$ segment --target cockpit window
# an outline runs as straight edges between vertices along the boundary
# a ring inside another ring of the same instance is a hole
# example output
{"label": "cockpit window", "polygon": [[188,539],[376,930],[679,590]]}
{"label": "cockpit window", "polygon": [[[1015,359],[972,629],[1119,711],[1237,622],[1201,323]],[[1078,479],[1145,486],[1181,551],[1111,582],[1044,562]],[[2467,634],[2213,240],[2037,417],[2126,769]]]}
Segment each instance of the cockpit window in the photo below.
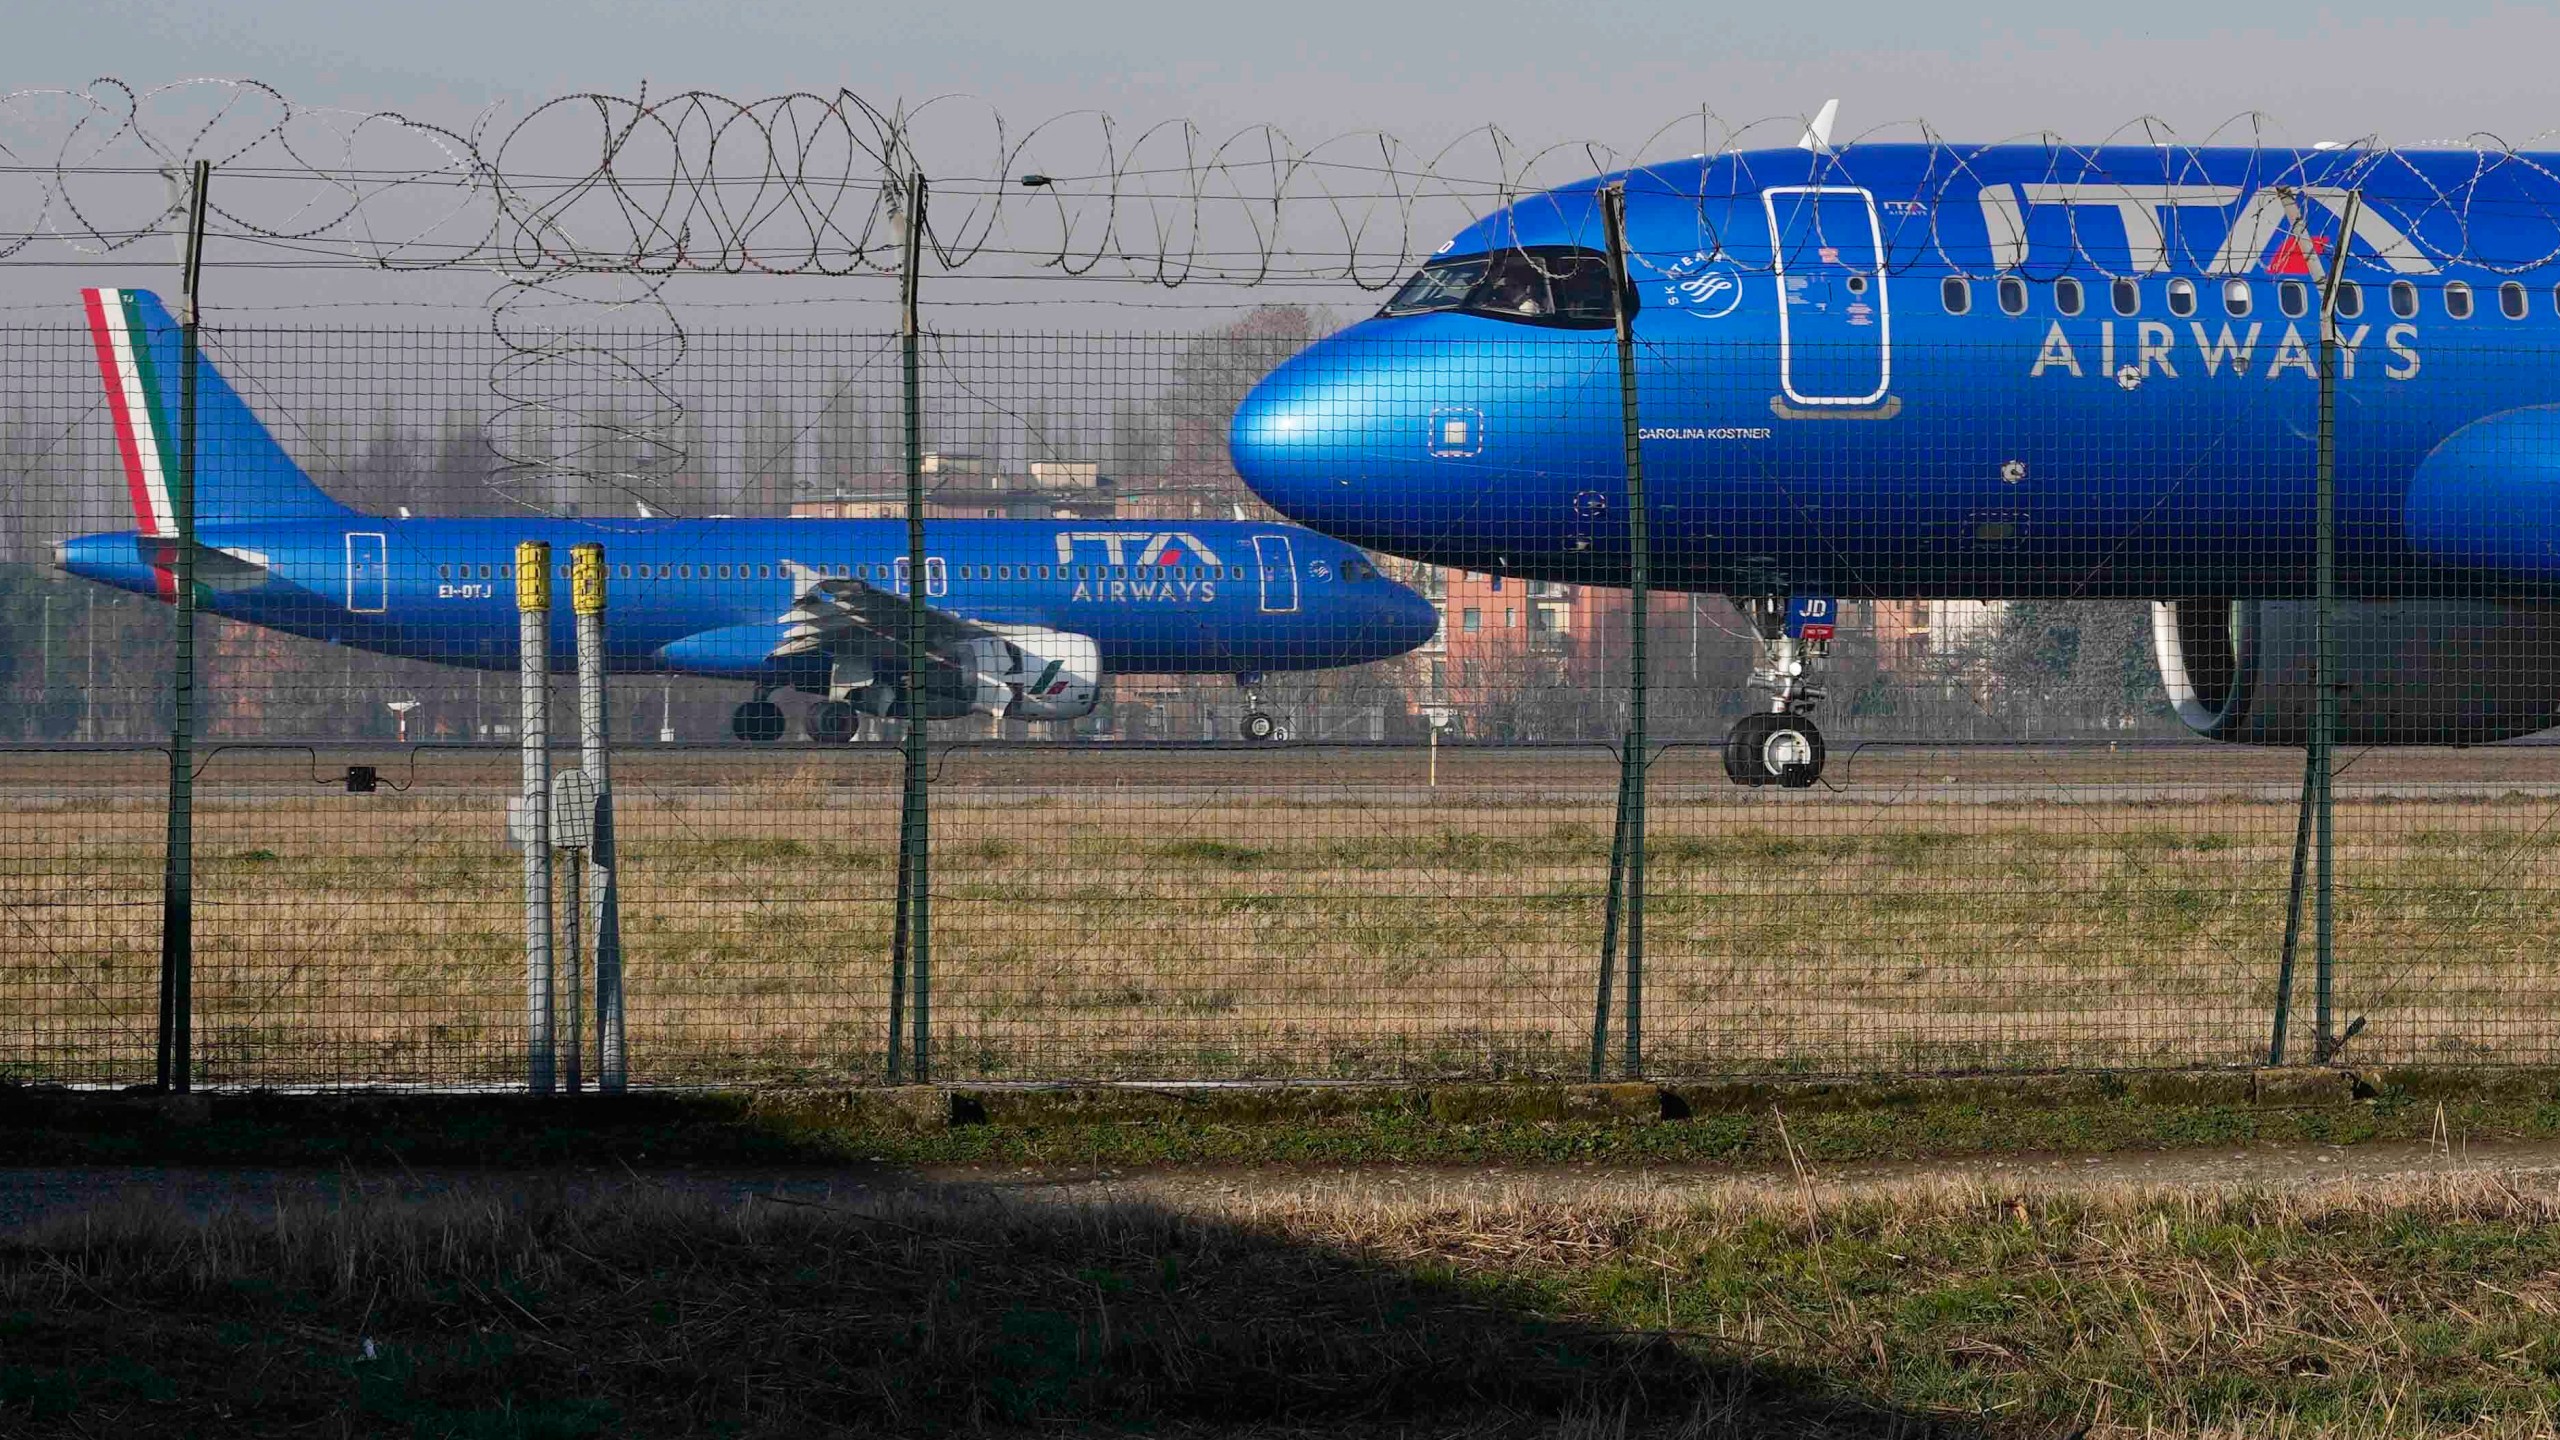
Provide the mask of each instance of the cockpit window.
{"label": "cockpit window", "polygon": [[1381,310],[1384,316],[1399,316],[1459,308],[1487,268],[1487,257],[1477,256],[1455,260],[1439,261],[1426,265],[1407,281]]}
{"label": "cockpit window", "polygon": [[1537,246],[1434,261],[1409,279],[1379,313],[1392,317],[1451,310],[1514,322],[1573,328],[1603,328],[1615,323],[1607,257],[1595,251],[1563,246]]}

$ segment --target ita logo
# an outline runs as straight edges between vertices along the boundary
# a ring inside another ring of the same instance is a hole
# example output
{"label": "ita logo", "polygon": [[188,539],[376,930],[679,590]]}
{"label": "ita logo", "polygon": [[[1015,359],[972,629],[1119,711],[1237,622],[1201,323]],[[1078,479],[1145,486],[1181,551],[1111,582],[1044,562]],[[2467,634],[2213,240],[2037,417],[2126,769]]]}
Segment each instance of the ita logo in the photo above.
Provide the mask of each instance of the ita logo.
{"label": "ita logo", "polygon": [[1743,291],[1740,277],[1730,266],[1714,262],[1712,254],[1701,252],[1690,256],[1672,266],[1667,273],[1670,303],[1704,318],[1720,318],[1733,312],[1741,303]]}

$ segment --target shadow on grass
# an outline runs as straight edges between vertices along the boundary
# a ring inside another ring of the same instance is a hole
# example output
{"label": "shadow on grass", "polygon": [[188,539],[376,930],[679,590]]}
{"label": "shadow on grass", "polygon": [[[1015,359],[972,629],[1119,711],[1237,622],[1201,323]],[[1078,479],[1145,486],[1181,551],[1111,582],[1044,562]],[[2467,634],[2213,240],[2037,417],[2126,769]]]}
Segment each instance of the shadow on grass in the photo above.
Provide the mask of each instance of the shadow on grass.
{"label": "shadow on grass", "polygon": [[749,1198],[631,1174],[623,1185],[564,1189],[546,1177],[494,1173],[405,1200],[373,1193],[192,1218],[160,1200],[55,1217],[0,1245],[0,1431],[14,1435],[120,1433],[275,1434],[306,1428],[447,1436],[1045,1432],[1063,1429],[1259,1435],[1916,1436],[1972,1432],[1881,1406],[1849,1379],[1695,1340],[1612,1330],[1578,1322],[1534,1272],[1477,1262],[1444,1222],[1425,1234],[1390,1217],[1267,1204],[1221,1216],[1134,1202],[1048,1199],[1040,1187],[932,1186],[883,1169],[835,1193],[806,1181]]}

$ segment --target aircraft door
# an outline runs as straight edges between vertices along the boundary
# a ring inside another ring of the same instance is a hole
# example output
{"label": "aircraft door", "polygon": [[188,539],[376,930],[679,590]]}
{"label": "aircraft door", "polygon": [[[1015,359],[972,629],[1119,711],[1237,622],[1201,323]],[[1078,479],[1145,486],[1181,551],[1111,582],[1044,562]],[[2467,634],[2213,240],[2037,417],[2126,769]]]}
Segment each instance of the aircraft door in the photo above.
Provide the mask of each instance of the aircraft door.
{"label": "aircraft door", "polygon": [[1890,385],[1890,329],[1881,237],[1870,193],[1846,187],[1776,187],[1765,192],[1779,293],[1781,387],[1788,402],[1805,405],[1862,405],[1882,401]]}
{"label": "aircraft door", "polygon": [[[926,594],[928,598],[946,597],[948,590],[948,568],[943,556],[927,556],[925,564]],[[910,562],[908,557],[900,556],[894,562],[893,592],[902,596],[910,592]]]}
{"label": "aircraft door", "polygon": [[345,537],[346,583],[346,604],[349,612],[359,614],[381,614],[387,610],[387,564],[385,535],[380,533],[349,533]]}
{"label": "aircraft door", "polygon": [[1264,613],[1295,613],[1299,608],[1299,587],[1291,539],[1288,535],[1266,534],[1253,537],[1259,572],[1260,592],[1260,610]]}

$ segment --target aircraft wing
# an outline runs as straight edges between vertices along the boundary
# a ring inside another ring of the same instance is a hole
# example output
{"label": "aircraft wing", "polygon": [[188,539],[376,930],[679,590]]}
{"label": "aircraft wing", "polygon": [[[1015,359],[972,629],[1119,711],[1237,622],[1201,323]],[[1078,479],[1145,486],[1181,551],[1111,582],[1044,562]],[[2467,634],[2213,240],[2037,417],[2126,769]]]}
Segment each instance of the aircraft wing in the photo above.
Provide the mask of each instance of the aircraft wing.
{"label": "aircraft wing", "polygon": [[[909,598],[860,579],[825,575],[813,568],[794,564],[789,567],[799,586],[793,606],[782,616],[783,638],[771,653],[775,660],[820,651],[836,655],[888,659],[902,653]],[[923,615],[922,642],[929,651],[940,651],[965,641],[992,636],[994,631],[940,608],[927,605]]]}

